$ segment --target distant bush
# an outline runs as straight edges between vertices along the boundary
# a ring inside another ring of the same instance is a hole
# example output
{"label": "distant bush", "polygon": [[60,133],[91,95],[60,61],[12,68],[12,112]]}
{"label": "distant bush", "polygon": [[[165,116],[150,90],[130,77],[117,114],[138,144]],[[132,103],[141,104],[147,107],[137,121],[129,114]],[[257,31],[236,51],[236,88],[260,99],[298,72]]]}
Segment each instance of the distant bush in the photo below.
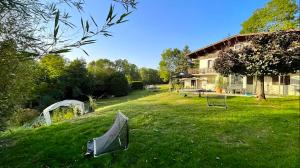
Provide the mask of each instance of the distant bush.
{"label": "distant bush", "polygon": [[15,111],[10,119],[9,124],[12,126],[21,126],[25,124],[27,122],[29,122],[36,118],[38,115],[39,117],[39,112],[37,110],[33,109],[29,109],[25,108],[27,109],[19,109]]}
{"label": "distant bush", "polygon": [[128,94],[129,90],[129,85],[127,80],[124,74],[123,73],[115,72],[106,80],[106,82],[108,89],[108,93],[117,97],[122,96],[126,96]]}
{"label": "distant bush", "polygon": [[143,89],[143,85],[144,86],[142,81],[132,81],[130,85],[130,86],[132,90],[139,90]]}

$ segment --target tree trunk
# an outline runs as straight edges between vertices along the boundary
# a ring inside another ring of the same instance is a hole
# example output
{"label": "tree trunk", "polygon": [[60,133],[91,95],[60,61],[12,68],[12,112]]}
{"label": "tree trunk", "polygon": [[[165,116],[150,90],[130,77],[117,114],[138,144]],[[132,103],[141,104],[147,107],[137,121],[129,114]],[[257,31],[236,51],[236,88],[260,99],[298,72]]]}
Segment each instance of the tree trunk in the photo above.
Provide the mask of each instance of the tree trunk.
{"label": "tree trunk", "polygon": [[257,77],[258,83],[257,98],[259,100],[265,100],[266,99],[264,91],[264,76],[259,76]]}
{"label": "tree trunk", "polygon": [[172,79],[170,77],[169,82],[169,90],[171,93],[172,89]]}
{"label": "tree trunk", "polygon": [[171,92],[173,89],[173,85],[172,76],[172,72],[169,72],[169,91]]}

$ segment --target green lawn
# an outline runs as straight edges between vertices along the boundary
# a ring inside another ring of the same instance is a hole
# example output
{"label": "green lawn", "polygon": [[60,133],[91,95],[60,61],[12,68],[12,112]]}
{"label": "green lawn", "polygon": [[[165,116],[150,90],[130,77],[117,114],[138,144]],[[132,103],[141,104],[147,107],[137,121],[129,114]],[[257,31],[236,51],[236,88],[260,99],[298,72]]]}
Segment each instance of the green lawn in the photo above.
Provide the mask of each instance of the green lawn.
{"label": "green lawn", "polygon": [[156,93],[150,93],[146,91],[137,91],[126,97],[100,100],[96,112],[76,119],[37,129],[19,129],[3,133],[0,137],[0,167],[107,167],[111,158],[110,154],[98,158],[86,159],[82,156],[86,150],[86,142],[94,137],[99,136],[109,129],[114,119],[116,113],[119,109],[130,118],[130,144],[128,150],[118,152],[114,161],[112,167],[134,167],[138,168],[155,167],[163,168],[170,167],[270,167],[300,167],[299,158],[299,97],[269,99],[265,102],[257,102],[255,98],[239,97],[228,97],[229,110],[217,109],[206,112],[206,98],[199,98],[195,95],[183,97],[175,93],[164,92]]}

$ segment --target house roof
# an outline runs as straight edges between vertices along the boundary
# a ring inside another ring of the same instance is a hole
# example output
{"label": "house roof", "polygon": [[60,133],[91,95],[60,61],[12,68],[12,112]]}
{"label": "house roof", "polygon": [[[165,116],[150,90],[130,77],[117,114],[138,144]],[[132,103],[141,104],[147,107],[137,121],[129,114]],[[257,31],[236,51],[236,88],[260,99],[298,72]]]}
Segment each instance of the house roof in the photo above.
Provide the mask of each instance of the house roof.
{"label": "house roof", "polygon": [[[196,58],[222,49],[226,47],[231,46],[239,42],[242,42],[247,41],[252,37],[258,35],[274,33],[272,32],[263,32],[259,33],[243,34],[234,35],[212,44],[194,51],[186,56],[187,57],[192,58]],[[290,30],[287,32],[300,32],[300,30]]]}

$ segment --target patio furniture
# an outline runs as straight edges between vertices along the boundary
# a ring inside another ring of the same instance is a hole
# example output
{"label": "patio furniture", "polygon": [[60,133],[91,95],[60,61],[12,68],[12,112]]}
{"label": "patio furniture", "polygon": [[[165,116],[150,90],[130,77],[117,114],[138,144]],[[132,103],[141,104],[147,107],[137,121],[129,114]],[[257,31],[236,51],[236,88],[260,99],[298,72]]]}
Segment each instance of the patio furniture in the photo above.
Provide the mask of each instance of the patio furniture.
{"label": "patio furniture", "polygon": [[200,96],[201,98],[202,93],[206,92],[205,91],[204,89],[180,89],[179,92],[179,94],[184,95],[182,96],[187,97],[187,93],[197,93],[199,98]]}
{"label": "patio furniture", "polygon": [[227,109],[228,108],[227,103],[227,96],[225,95],[206,95],[207,103],[207,110],[211,107],[219,107]]}
{"label": "patio furniture", "polygon": [[160,88],[154,85],[147,85],[145,88],[149,91],[150,91],[154,92],[159,91]]}

